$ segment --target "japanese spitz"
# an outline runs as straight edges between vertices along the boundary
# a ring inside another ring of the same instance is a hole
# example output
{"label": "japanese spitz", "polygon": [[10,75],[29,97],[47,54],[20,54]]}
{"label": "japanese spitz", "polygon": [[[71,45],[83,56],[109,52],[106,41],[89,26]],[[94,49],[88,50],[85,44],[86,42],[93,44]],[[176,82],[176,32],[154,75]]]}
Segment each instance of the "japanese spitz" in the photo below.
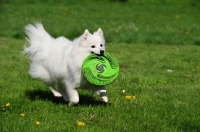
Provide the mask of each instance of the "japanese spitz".
{"label": "japanese spitz", "polygon": [[[56,97],[63,97],[66,102],[70,105],[77,104],[79,101],[79,95],[77,91],[77,88],[85,89],[89,90],[93,93],[99,94],[104,102],[108,102],[108,99],[106,95],[106,90],[105,86],[98,86],[91,84],[83,77],[82,70],[82,64],[84,60],[88,55],[92,53],[100,55],[103,55],[105,51],[105,40],[103,35],[103,31],[99,28],[97,31],[92,34],[86,29],[82,35],[72,41],[62,36],[57,38],[53,38],[50,34],[46,32],[42,24],[40,23],[36,23],[33,25],[28,25],[25,27],[25,31],[27,38],[28,46],[25,46],[23,53],[30,55],[31,64],[30,65],[30,69],[29,73],[33,78],[37,78],[44,81],[45,83]],[[58,88],[53,87],[57,84]]]}

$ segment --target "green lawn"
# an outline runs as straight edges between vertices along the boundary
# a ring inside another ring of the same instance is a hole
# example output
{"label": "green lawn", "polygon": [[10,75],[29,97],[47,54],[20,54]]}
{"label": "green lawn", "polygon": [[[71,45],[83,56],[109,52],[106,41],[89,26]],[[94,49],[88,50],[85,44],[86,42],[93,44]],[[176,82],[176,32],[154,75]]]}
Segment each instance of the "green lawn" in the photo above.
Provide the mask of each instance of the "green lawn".
{"label": "green lawn", "polygon": [[[169,4],[166,3],[148,4],[152,2],[129,2],[125,3],[105,2],[76,2],[69,0],[66,2],[51,3],[45,4],[37,2],[33,3],[25,1],[24,3],[20,2],[24,0],[18,0],[18,1],[8,2],[0,6],[0,32],[0,36],[19,38],[24,39],[23,27],[27,24],[36,21],[41,21],[49,32],[54,36],[65,35],[72,39],[76,37],[86,29],[90,31],[96,31],[100,27],[104,30],[107,42],[113,42],[117,43],[119,42],[132,43],[165,44],[174,44],[178,45],[193,44],[200,45],[200,14],[199,16],[200,6],[193,6],[189,3]],[[160,1],[158,0],[150,0],[153,1]],[[34,0],[39,1],[41,0]]]}
{"label": "green lawn", "polygon": [[[0,132],[62,132],[66,131],[75,132],[159,132],[200,132],[200,59],[199,55],[200,51],[200,7],[196,5],[184,3],[164,3],[150,2],[150,3],[131,1],[123,3],[117,2],[88,2],[78,3],[71,1],[63,4],[50,2],[46,5],[41,5],[39,0],[35,3],[20,3],[20,0],[13,2],[4,2],[0,7],[0,91]],[[55,98],[48,88],[40,80],[32,79],[28,73],[29,65],[28,57],[21,55],[25,41],[23,30],[24,26],[34,21],[41,21],[48,32],[55,37],[63,35],[72,39],[82,34],[86,28],[92,31],[102,28],[107,42],[107,51],[115,55],[119,62],[120,66],[120,73],[116,81],[107,86],[107,93],[110,103],[106,105],[102,103],[99,96],[89,97],[88,92],[79,90],[80,96],[80,103],[76,106],[68,107],[62,98]],[[84,122],[86,125],[82,127],[76,124],[80,121]],[[137,97],[130,99],[125,99],[126,96]]]}

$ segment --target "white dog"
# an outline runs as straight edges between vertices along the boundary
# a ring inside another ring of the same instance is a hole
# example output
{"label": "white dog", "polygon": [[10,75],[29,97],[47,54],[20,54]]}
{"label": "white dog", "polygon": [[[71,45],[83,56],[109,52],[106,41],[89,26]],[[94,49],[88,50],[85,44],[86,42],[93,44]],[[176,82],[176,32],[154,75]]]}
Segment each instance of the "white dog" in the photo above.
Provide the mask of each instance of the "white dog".
{"label": "white dog", "polygon": [[[82,64],[84,60],[88,55],[92,53],[100,55],[103,55],[105,48],[105,41],[102,30],[99,28],[93,35],[87,30],[84,31],[83,35],[71,41],[64,37],[54,38],[52,37],[46,32],[41,23],[35,23],[35,25],[28,25],[25,27],[25,31],[29,45],[28,47],[25,47],[23,53],[31,55],[30,56],[31,63],[30,68],[29,74],[34,78],[42,79],[56,97],[60,97],[63,96],[64,100],[70,105],[79,103],[79,96],[77,90],[79,88],[90,90],[94,93],[98,93],[101,97],[104,102],[108,102],[108,99],[106,95],[106,90],[105,86],[98,86],[90,84],[83,76],[82,71]],[[58,92],[55,88],[54,85],[58,85]]]}

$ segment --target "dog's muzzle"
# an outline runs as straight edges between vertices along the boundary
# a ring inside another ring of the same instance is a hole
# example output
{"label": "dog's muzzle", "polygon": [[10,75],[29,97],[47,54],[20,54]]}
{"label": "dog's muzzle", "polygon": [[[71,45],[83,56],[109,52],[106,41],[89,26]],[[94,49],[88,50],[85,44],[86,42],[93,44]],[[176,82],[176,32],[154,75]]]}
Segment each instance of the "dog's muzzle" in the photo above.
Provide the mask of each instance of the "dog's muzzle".
{"label": "dog's muzzle", "polygon": [[[104,54],[104,50],[100,50],[100,54],[96,54],[96,55],[103,56]],[[90,52],[93,54],[94,54],[94,52]]]}

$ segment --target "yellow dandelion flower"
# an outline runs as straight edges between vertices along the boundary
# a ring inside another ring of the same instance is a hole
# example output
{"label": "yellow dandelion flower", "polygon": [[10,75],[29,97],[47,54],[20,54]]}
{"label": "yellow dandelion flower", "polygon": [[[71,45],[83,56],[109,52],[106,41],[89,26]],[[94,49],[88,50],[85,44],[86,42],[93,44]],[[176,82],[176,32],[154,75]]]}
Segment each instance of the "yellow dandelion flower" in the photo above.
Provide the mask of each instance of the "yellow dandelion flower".
{"label": "yellow dandelion flower", "polygon": [[80,121],[76,123],[78,124],[76,125],[81,126],[85,126],[85,123]]}
{"label": "yellow dandelion flower", "polygon": [[36,125],[40,125],[41,123],[38,121],[36,121]]}
{"label": "yellow dandelion flower", "polygon": [[26,115],[23,113],[19,114],[23,117]]}
{"label": "yellow dandelion flower", "polygon": [[127,99],[131,99],[133,97],[128,95],[124,97]]}
{"label": "yellow dandelion flower", "polygon": [[132,96],[128,95],[124,97],[127,99],[136,99],[136,96]]}
{"label": "yellow dandelion flower", "polygon": [[9,107],[10,105],[10,103],[6,103],[6,106]]}

